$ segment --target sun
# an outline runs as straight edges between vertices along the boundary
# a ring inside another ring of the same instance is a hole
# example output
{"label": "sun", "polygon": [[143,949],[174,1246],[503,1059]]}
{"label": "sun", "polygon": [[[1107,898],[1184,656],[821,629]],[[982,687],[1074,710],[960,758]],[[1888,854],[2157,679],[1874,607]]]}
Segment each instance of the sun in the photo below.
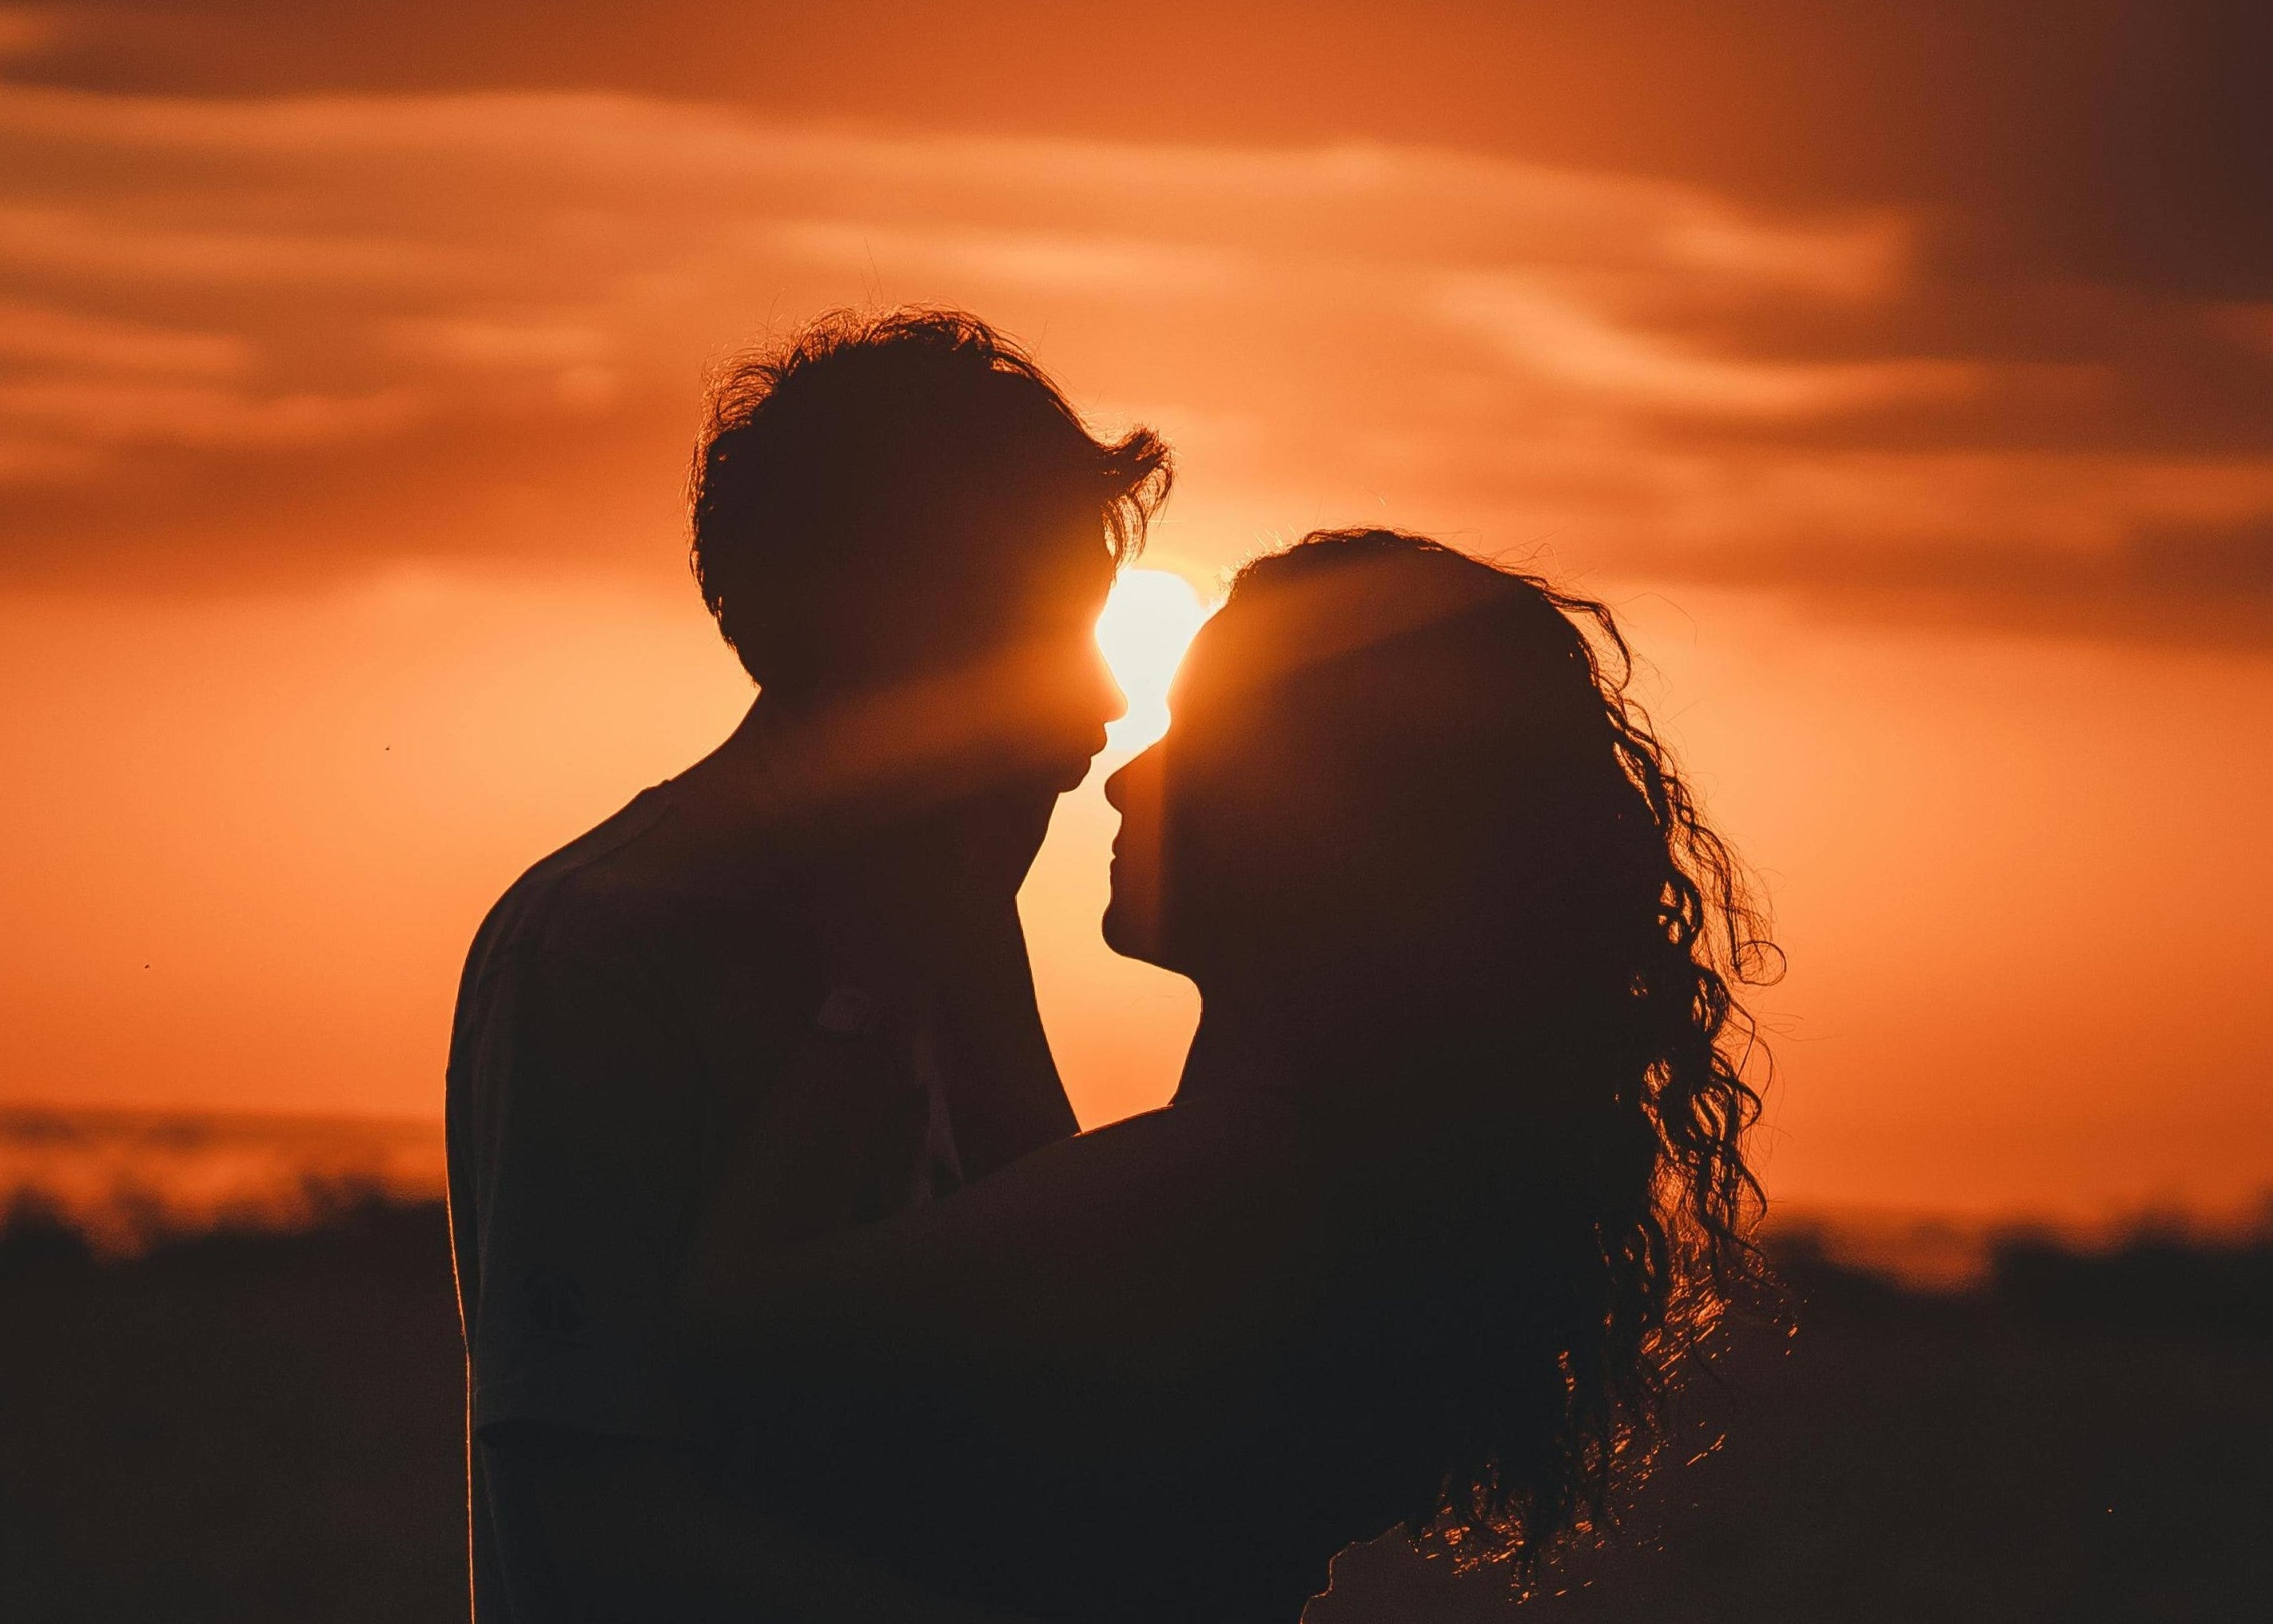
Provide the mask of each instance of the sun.
{"label": "sun", "polygon": [[1182,575],[1163,570],[1138,569],[1123,573],[1114,587],[1096,627],[1097,642],[1127,699],[1128,714],[1109,729],[1109,750],[1133,752],[1144,748],[1166,733],[1169,722],[1167,697],[1171,681],[1188,645],[1214,610]]}

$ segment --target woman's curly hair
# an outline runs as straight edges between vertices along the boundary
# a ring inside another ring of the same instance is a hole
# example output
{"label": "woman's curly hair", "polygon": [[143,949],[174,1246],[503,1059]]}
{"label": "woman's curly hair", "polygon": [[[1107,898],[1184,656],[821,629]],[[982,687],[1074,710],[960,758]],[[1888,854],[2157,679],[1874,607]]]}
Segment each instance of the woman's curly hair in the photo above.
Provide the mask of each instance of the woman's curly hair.
{"label": "woman's curly hair", "polygon": [[[1751,1234],[1765,1202],[1744,1142],[1759,1111],[1767,1056],[1737,990],[1774,981],[1782,965],[1736,854],[1713,828],[1630,687],[1633,654],[1608,606],[1404,532],[1324,531],[1250,563],[1234,580],[1229,602],[1359,565],[1380,572],[1357,591],[1396,598],[1449,582],[1454,609],[1403,641],[1482,649],[1463,670],[1496,692],[1452,695],[1440,673],[1429,707],[1383,706],[1385,730],[1365,742],[1377,777],[1400,775],[1377,764],[1401,755],[1402,777],[1441,782],[1483,812],[1486,848],[1542,850],[1553,877],[1527,876],[1521,923],[1557,963],[1583,959],[1586,990],[1555,1002],[1585,1104],[1567,1117],[1558,1192],[1579,1218],[1567,1283],[1542,1340],[1535,1283],[1512,1283],[1508,1315],[1474,1374],[1447,1373],[1462,1392],[1442,1492],[1407,1524],[1423,1548],[1468,1563],[1510,1561],[1521,1585],[1564,1540],[1607,1530],[1625,1483],[1646,1467],[1662,1430],[1669,1386],[1703,1351],[1725,1306],[1764,1291],[1769,1283]],[[1430,741],[1407,742],[1429,730],[1416,707],[1458,712]],[[1361,678],[1377,684],[1401,656],[1391,651]],[[1421,827],[1435,827],[1444,806],[1432,801]]]}

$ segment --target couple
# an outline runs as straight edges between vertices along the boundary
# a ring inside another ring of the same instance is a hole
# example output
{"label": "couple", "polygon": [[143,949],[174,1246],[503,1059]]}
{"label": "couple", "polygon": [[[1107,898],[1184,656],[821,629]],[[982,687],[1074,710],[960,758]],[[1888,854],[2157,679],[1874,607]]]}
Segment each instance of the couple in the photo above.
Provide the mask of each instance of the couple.
{"label": "couple", "polygon": [[1145,430],[1100,444],[1030,358],[969,316],[927,311],[830,318],[731,375],[716,396],[695,475],[694,565],[708,603],[761,692],[728,742],[528,872],[484,923],[468,962],[453,1037],[447,1109],[453,1237],[468,1353],[474,1609],[481,1624],[569,1620],[1294,1621],[1341,1548],[1398,1526],[1459,1559],[1533,1563],[1572,1529],[1600,1524],[1615,1478],[1645,1451],[1666,1381],[1751,1263],[1737,981],[1754,937],[1733,865],[1622,688],[1625,651],[1606,610],[1415,536],[1386,531],[1321,533],[1245,565],[1178,677],[1173,729],[1106,786],[1120,817],[1106,939],[1198,984],[1204,1012],[1173,1104],[1078,1134],[1040,1027],[1015,899],[1058,796],[1081,782],[1121,704],[1091,635],[1110,584],[1169,488],[1168,450]]}

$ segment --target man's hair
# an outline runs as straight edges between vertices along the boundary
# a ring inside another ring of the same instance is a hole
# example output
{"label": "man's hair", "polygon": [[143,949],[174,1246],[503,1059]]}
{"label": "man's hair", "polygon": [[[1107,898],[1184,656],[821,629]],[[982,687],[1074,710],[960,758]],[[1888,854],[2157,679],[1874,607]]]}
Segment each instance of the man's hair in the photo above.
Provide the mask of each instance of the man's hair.
{"label": "man's hair", "polygon": [[1099,531],[1114,565],[1134,558],[1173,478],[1169,450],[1155,433],[1140,426],[1109,444],[1092,436],[1055,385],[1019,347],[969,313],[906,308],[879,315],[832,311],[779,345],[734,361],[714,385],[693,475],[692,567],[722,632],[754,680],[792,687],[853,674],[879,657],[907,658],[971,632],[943,623],[985,592],[1035,569],[1040,539]]}

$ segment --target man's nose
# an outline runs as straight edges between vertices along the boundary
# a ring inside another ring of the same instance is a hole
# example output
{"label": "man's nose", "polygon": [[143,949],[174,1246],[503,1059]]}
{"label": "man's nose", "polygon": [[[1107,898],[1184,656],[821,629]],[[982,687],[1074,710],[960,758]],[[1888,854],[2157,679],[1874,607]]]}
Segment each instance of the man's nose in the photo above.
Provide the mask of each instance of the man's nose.
{"label": "man's nose", "polygon": [[1128,715],[1129,708],[1127,695],[1100,651],[1094,658],[1094,666],[1099,687],[1099,696],[1102,700],[1101,721],[1107,723],[1120,720]]}

